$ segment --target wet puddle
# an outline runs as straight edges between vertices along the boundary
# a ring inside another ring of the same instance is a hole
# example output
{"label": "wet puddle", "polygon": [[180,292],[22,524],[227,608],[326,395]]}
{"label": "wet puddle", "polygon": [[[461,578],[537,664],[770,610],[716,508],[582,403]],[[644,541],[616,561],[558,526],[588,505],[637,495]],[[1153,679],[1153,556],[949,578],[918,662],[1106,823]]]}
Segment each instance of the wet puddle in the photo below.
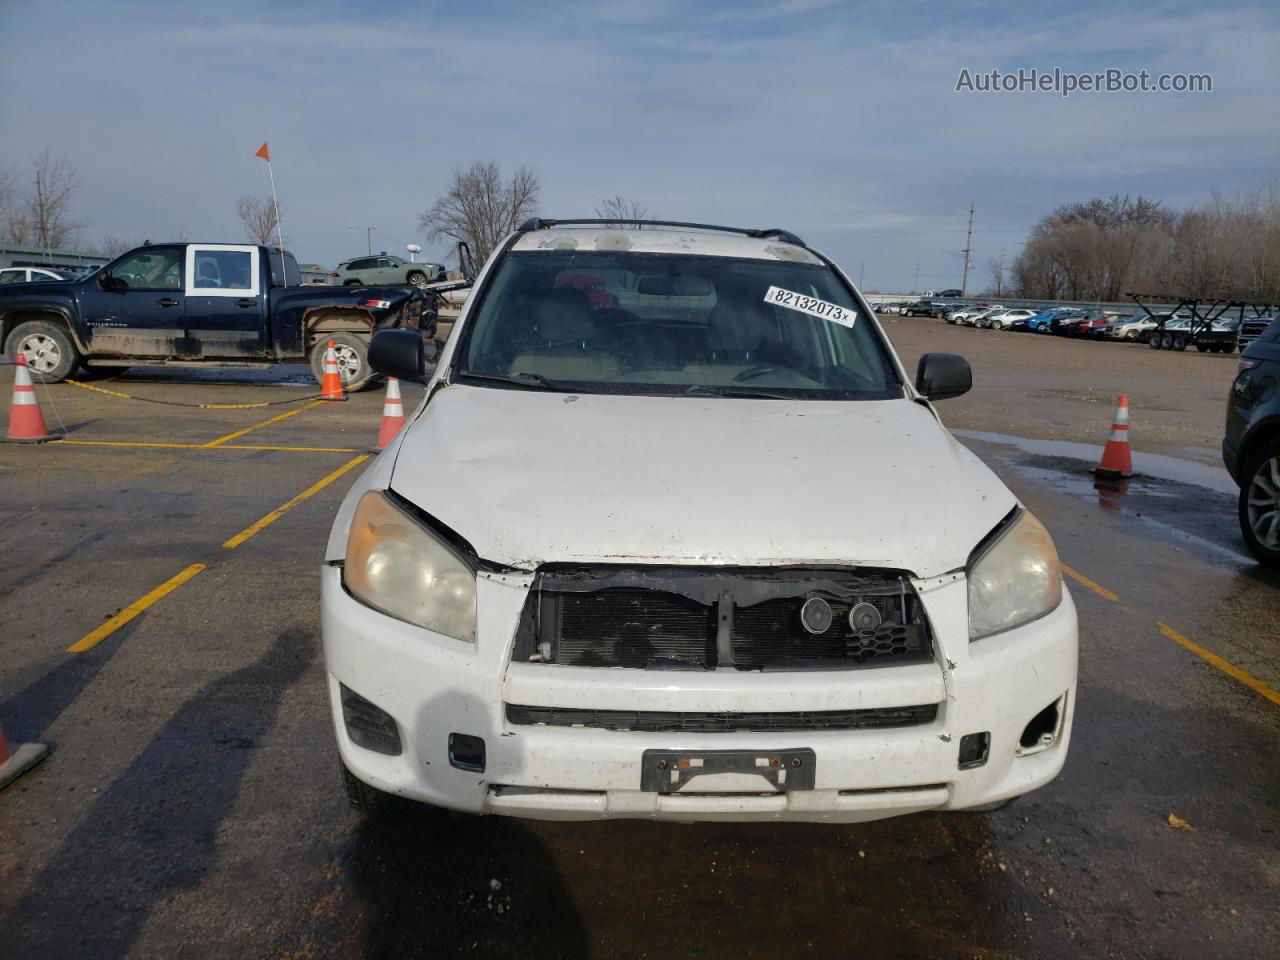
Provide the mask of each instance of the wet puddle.
{"label": "wet puddle", "polygon": [[1239,538],[1236,505],[1238,489],[1225,470],[1161,455],[1133,453],[1136,476],[1123,480],[1097,480],[1092,473],[1102,447],[1080,443],[1029,439],[979,431],[953,430],[957,438],[992,446],[986,457],[1028,479],[1134,521],[1138,529],[1151,538],[1195,551],[1206,559],[1236,568],[1255,565]]}

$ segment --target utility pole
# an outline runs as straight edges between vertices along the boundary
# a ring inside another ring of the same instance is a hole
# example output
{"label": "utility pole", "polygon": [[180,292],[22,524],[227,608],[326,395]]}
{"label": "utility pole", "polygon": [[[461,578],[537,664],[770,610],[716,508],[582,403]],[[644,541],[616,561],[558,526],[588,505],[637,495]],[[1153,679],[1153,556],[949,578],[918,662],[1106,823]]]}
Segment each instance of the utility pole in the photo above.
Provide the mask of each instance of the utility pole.
{"label": "utility pole", "polygon": [[860,261],[859,281],[858,286],[859,290],[861,290],[863,286],[863,279],[864,273],[865,261]]}
{"label": "utility pole", "polygon": [[964,257],[964,262],[962,278],[961,296],[962,300],[967,294],[967,276],[969,265],[971,250],[971,242],[974,212],[974,202],[971,201],[966,242],[966,246],[963,251]]}
{"label": "utility pole", "polygon": [[367,235],[367,255],[372,255],[372,241],[371,239],[372,233],[376,228],[372,226],[368,226],[366,229]]}
{"label": "utility pole", "polygon": [[915,282],[913,288],[912,293],[918,293],[920,288],[919,284],[920,262],[919,256],[917,256],[915,274]]}

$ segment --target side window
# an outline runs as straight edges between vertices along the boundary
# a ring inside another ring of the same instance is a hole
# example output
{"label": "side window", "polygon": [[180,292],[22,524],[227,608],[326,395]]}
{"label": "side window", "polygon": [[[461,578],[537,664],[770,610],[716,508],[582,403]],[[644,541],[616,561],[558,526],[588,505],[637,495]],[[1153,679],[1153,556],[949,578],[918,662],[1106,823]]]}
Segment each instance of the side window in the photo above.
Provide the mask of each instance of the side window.
{"label": "side window", "polygon": [[182,289],[182,263],[180,247],[152,247],[133,252],[115,264],[110,271],[111,277],[124,282],[128,290],[177,291]]}
{"label": "side window", "polygon": [[301,273],[295,258],[290,253],[285,253],[282,258],[280,251],[276,250],[269,253],[273,286],[286,286],[293,287],[302,285]]}
{"label": "side window", "polygon": [[359,271],[369,269],[372,265],[372,261],[368,259],[359,259],[351,262],[348,267],[348,271]]}
{"label": "side window", "polygon": [[389,258],[377,258],[377,267],[381,269],[390,268],[396,264]]}
{"label": "side window", "polygon": [[14,269],[12,270],[0,270],[0,285],[25,282],[25,270]]}
{"label": "side window", "polygon": [[259,260],[258,247],[246,246],[203,247],[191,244],[187,251],[187,294],[205,296],[256,296],[259,288],[258,264]]}

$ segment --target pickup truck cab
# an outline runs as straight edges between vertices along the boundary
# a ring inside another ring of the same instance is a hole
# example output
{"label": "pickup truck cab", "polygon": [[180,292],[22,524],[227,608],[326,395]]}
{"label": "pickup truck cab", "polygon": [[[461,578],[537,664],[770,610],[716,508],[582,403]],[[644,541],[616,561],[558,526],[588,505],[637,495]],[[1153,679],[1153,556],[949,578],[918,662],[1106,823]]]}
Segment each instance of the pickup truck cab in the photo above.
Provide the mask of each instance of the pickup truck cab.
{"label": "pickup truck cab", "polygon": [[318,380],[322,374],[324,343],[333,338],[343,380],[356,385],[369,380],[368,345],[374,331],[390,327],[419,328],[425,296],[413,286],[344,289],[303,286],[294,255],[275,247],[210,243],[151,244],[130,251],[86,278],[0,286],[0,342],[8,359],[23,352],[36,380],[55,383],[75,374],[79,366],[109,374],[137,365],[241,365],[309,361]]}
{"label": "pickup truck cab", "polygon": [[[867,303],[833,262],[789,232],[647,221],[639,231],[593,221],[528,221],[490,257],[434,370],[422,406],[346,496],[331,532],[321,579],[321,622],[331,714],[351,802],[373,812],[390,794],[453,810],[552,819],[786,820],[848,822],[920,811],[989,808],[1050,782],[1063,765],[1070,735],[1077,674],[1077,620],[1050,535],[986,466],[947,432],[932,404],[970,389],[970,366],[954,354],[926,353],[914,378],[905,371]],[[394,329],[376,334],[369,357],[379,373],[419,379],[426,369],[421,338]],[[593,298],[570,280],[587,274],[610,299]]]}

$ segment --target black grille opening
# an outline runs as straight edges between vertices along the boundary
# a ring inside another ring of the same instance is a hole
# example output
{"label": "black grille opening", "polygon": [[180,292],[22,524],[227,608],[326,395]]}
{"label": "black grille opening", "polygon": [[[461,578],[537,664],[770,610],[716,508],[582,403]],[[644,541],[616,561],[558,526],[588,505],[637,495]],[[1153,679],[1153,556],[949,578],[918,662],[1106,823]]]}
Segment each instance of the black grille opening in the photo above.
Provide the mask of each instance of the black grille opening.
{"label": "black grille opening", "polygon": [[614,589],[597,592],[564,595],[556,605],[559,615],[556,662],[568,665],[638,667],[666,664],[701,667],[712,661],[714,654],[714,622],[711,608],[682,596],[639,589]]}
{"label": "black grille opening", "polygon": [[538,725],[587,728],[636,732],[684,732],[693,733],[740,732],[834,731],[915,726],[930,723],[937,717],[937,704],[928,704],[902,707],[821,711],[757,712],[690,712],[636,711],[524,706],[507,703],[506,712],[508,722],[515,725]]}
{"label": "black grille opening", "polygon": [[402,749],[398,726],[390,715],[346,686],[340,683],[340,696],[345,726],[352,741],[363,748],[386,755],[399,755]]}
{"label": "black grille opening", "polygon": [[[905,575],[889,571],[855,571],[768,569],[586,567],[540,572],[526,604],[513,656],[517,660],[574,666],[706,670],[731,666],[740,670],[841,669],[932,661],[931,635],[923,607]],[[807,600],[817,597],[829,603],[833,619],[826,630],[816,635],[805,629],[800,612]],[[851,626],[849,615],[854,606],[858,627]]]}

